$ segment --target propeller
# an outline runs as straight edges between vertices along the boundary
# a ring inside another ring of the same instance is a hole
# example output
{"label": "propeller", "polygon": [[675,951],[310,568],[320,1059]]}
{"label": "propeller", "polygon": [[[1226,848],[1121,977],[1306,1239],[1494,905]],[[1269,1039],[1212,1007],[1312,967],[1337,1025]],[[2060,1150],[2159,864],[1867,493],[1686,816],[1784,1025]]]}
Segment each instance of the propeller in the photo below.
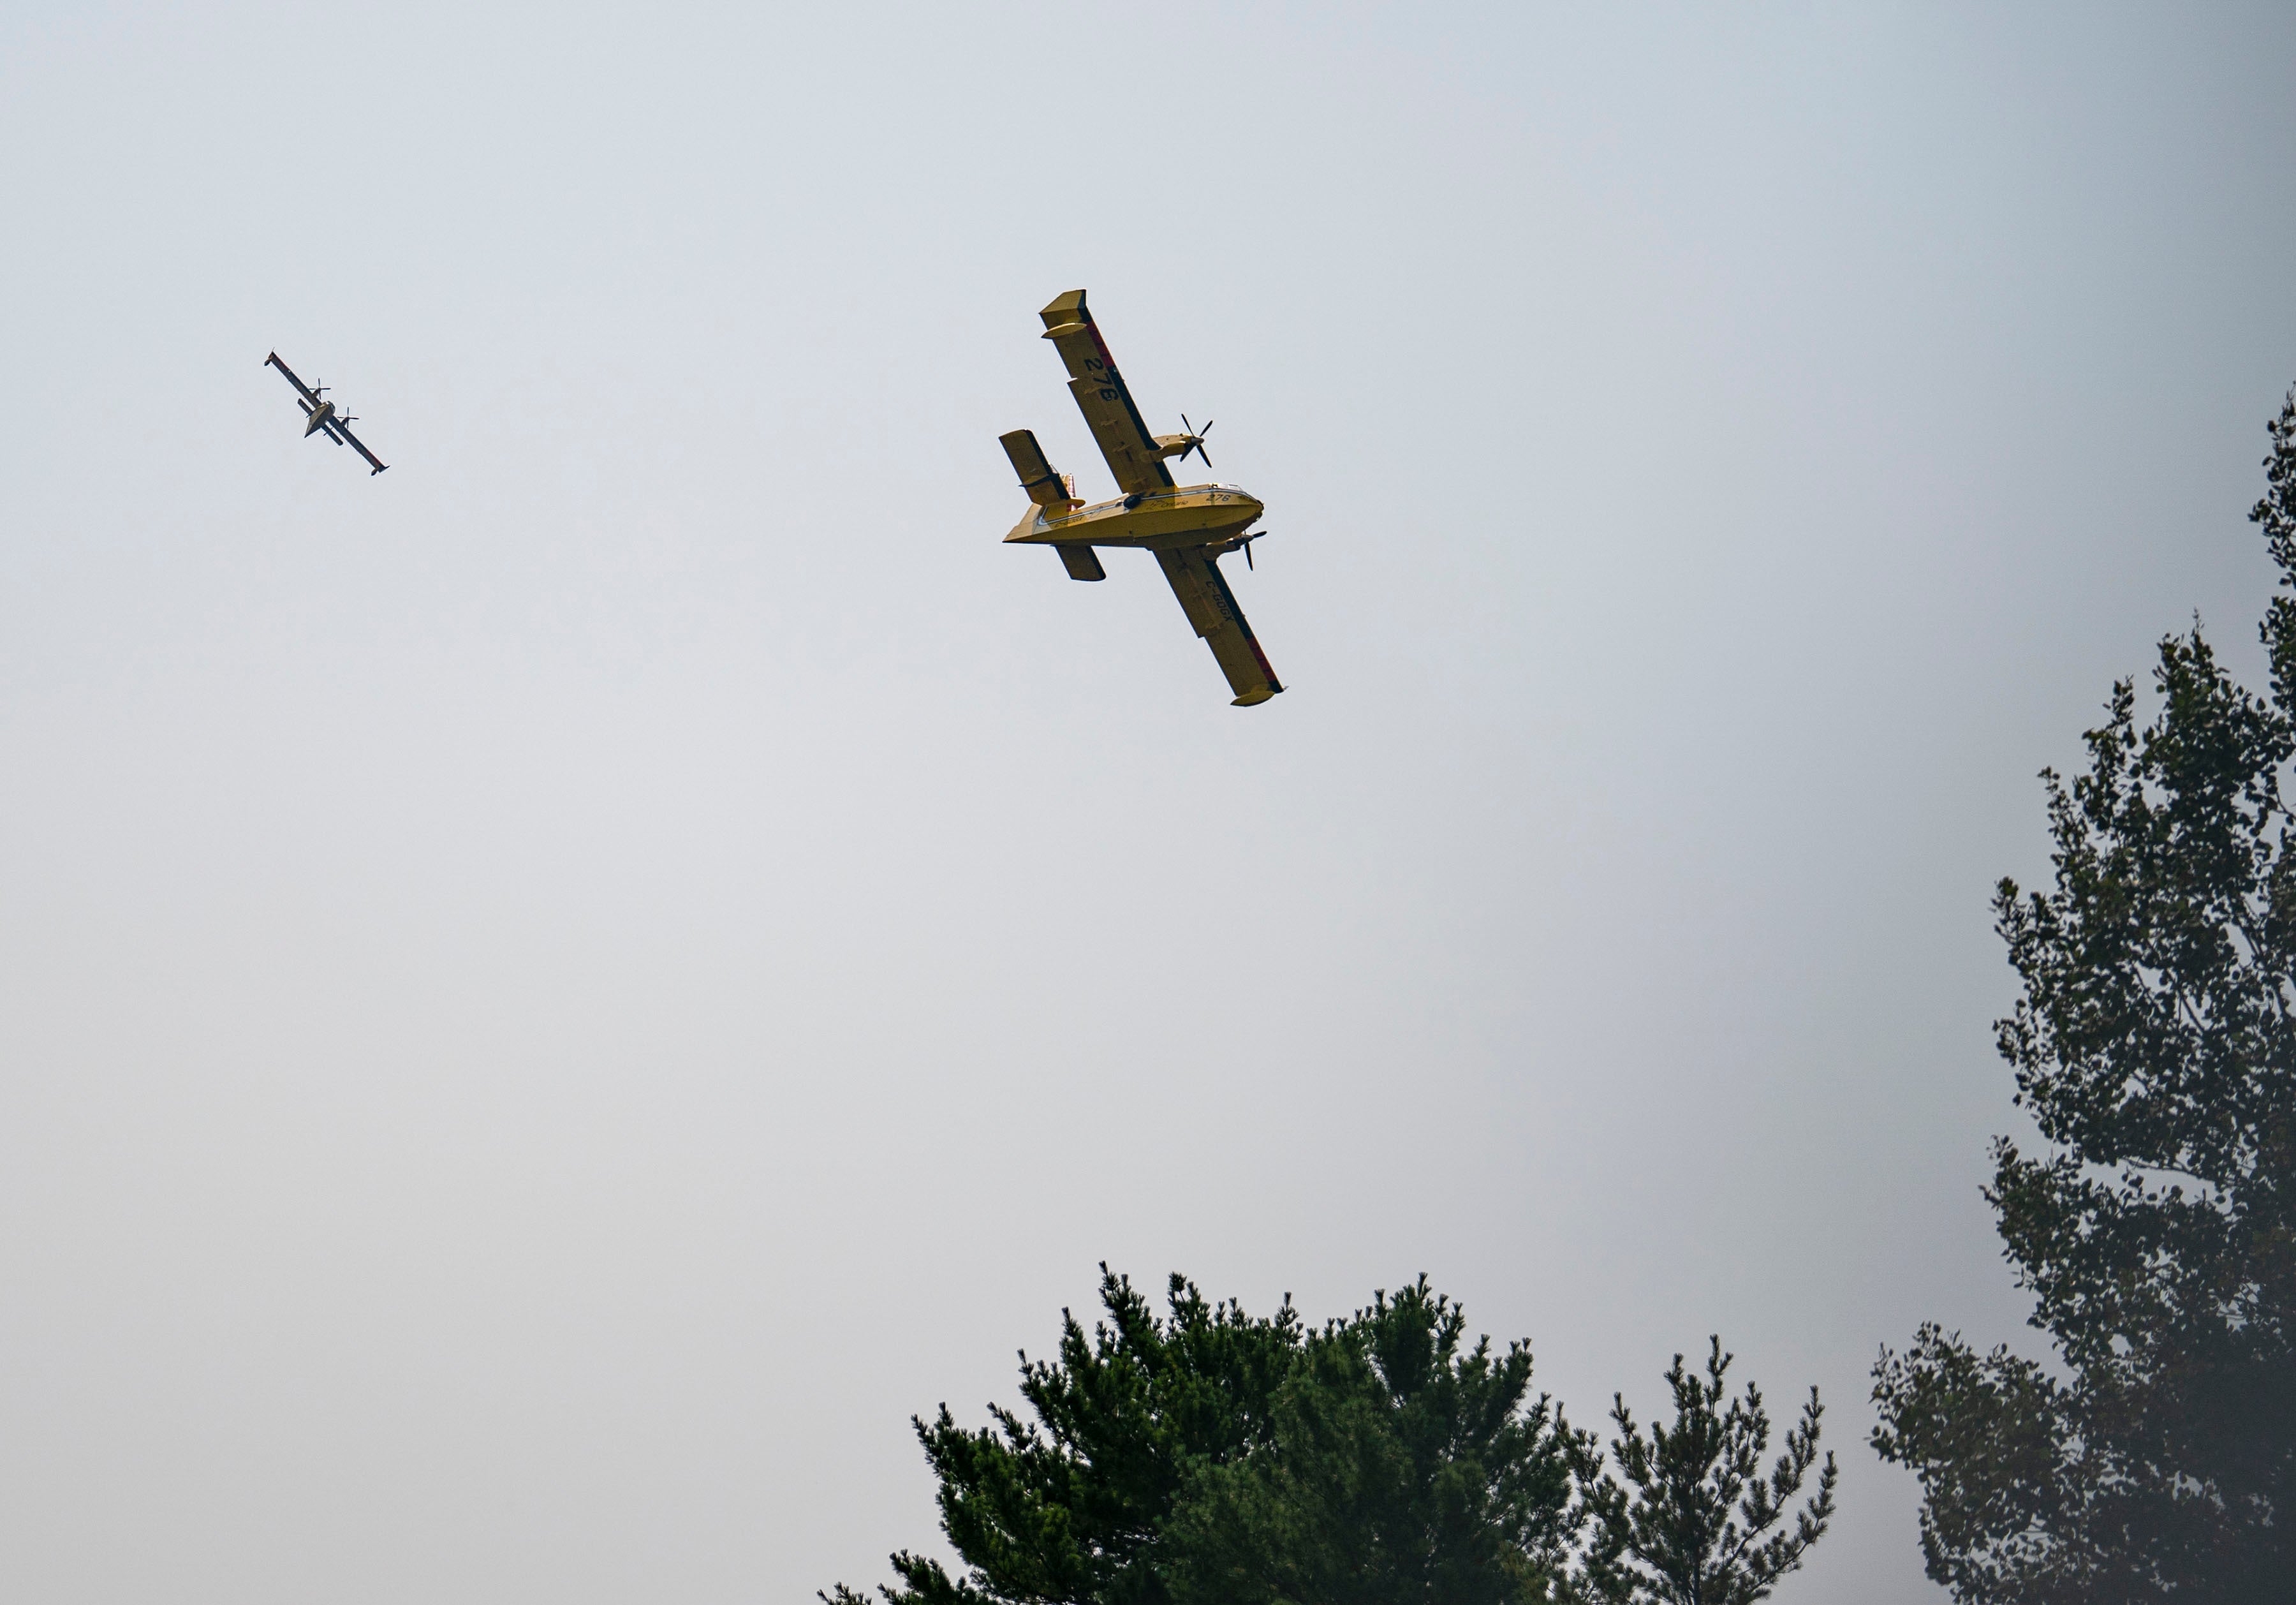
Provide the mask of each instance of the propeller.
{"label": "propeller", "polygon": [[1263,530],[1236,538],[1236,547],[1246,558],[1248,570],[1252,570],[1254,566],[1250,550],[1250,543],[1266,535],[1268,531]]}
{"label": "propeller", "polygon": [[1194,431],[1186,416],[1182,414],[1184,431],[1187,437],[1187,444],[1181,453],[1179,460],[1184,461],[1191,452],[1202,457],[1209,469],[1213,465],[1204,447],[1203,438],[1217,420],[1210,420],[1202,432]]}

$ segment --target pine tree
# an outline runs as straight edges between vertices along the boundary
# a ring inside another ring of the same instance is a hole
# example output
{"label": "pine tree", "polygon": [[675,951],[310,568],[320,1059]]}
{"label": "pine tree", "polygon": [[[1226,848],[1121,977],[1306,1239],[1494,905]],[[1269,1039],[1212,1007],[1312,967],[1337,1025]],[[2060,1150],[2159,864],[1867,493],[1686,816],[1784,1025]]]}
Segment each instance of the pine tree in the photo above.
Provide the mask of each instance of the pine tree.
{"label": "pine tree", "polygon": [[[1297,1359],[1304,1331],[1288,1300],[1273,1318],[1251,1318],[1235,1303],[1213,1304],[1177,1273],[1169,1281],[1167,1318],[1159,1320],[1145,1296],[1103,1265],[1100,1294],[1106,1317],[1090,1335],[1064,1310],[1057,1360],[1033,1363],[1022,1354],[1021,1391],[1035,1419],[991,1405],[992,1428],[961,1428],[943,1404],[936,1420],[913,1422],[938,1478],[944,1532],[969,1570],[952,1579],[939,1561],[904,1552],[891,1558],[901,1585],[879,1590],[890,1605],[1167,1605],[1169,1597],[1158,1567],[1173,1505],[1191,1475],[1273,1443],[1275,1395]],[[864,1605],[865,1597],[840,1584],[823,1596],[832,1605]]]}
{"label": "pine tree", "polygon": [[1759,1388],[1750,1381],[1742,1397],[1730,1398],[1725,1376],[1734,1357],[1723,1352],[1718,1337],[1712,1338],[1703,1379],[1676,1354],[1667,1375],[1676,1410],[1671,1428],[1655,1421],[1640,1432],[1621,1395],[1615,1398],[1612,1417],[1620,1435],[1610,1446],[1624,1486],[1605,1473],[1588,1478],[1588,1497],[1599,1534],[1581,1577],[1586,1593],[1617,1605],[1750,1605],[1770,1595],[1778,1579],[1799,1568],[1832,1519],[1838,1472],[1830,1452],[1819,1471],[1817,1488],[1786,1528],[1781,1527],[1816,1462],[1823,1408],[1814,1387],[1799,1424],[1787,1431],[1784,1451],[1764,1475],[1771,1425]]}
{"label": "pine tree", "polygon": [[1546,1395],[1530,1398],[1531,1352],[1521,1341],[1496,1354],[1487,1337],[1466,1347],[1464,1313],[1422,1279],[1312,1337],[1276,1399],[1273,1444],[1202,1471],[1177,1508],[1168,1543],[1174,1598],[1181,1605],[1546,1605],[1562,1576],[1574,1532],[1573,1470],[1591,1447]]}
{"label": "pine tree", "polygon": [[[1166,1319],[1103,1265],[1102,1296],[1107,1317],[1089,1336],[1065,1312],[1058,1359],[1022,1365],[1021,1392],[1034,1419],[995,1406],[991,1428],[962,1429],[946,1411],[915,1427],[939,1481],[943,1531],[967,1568],[956,1577],[931,1557],[895,1554],[898,1584],[879,1590],[889,1605],[1546,1605],[1557,1599],[1580,1516],[1572,1479],[1594,1449],[1545,1395],[1530,1398],[1529,1346],[1465,1346],[1464,1313],[1422,1279],[1310,1335],[1287,1302],[1274,1318],[1255,1319],[1173,1277]],[[827,1605],[869,1605],[842,1584],[824,1594]]]}

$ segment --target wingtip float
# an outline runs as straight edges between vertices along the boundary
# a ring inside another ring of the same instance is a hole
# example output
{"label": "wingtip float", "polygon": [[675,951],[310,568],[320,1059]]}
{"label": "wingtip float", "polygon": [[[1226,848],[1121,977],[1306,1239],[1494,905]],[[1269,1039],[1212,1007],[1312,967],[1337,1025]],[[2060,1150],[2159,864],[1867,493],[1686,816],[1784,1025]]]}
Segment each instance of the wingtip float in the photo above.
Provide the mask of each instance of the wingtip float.
{"label": "wingtip float", "polygon": [[276,368],[299,392],[299,403],[307,416],[306,438],[321,431],[338,445],[349,444],[370,465],[370,477],[385,471],[389,465],[381,462],[347,427],[356,416],[340,411],[334,402],[323,399],[326,388],[323,383],[307,387],[274,351],[267,355],[264,365]]}
{"label": "wingtip float", "polygon": [[1242,550],[1250,566],[1250,544],[1267,531],[1250,531],[1264,505],[1236,486],[1214,483],[1179,487],[1167,465],[1195,454],[1211,466],[1203,441],[1212,424],[1197,432],[1184,415],[1182,434],[1151,435],[1097,329],[1082,289],[1058,297],[1040,311],[1045,338],[1055,345],[1070,375],[1070,388],[1123,494],[1116,500],[1087,505],[1075,496],[1072,479],[1053,469],[1030,430],[1014,430],[999,438],[1032,506],[1004,541],[1051,546],[1071,579],[1090,582],[1105,579],[1096,547],[1137,547],[1152,551],[1196,633],[1206,640],[1242,707],[1262,704],[1283,690],[1218,565],[1218,557]]}

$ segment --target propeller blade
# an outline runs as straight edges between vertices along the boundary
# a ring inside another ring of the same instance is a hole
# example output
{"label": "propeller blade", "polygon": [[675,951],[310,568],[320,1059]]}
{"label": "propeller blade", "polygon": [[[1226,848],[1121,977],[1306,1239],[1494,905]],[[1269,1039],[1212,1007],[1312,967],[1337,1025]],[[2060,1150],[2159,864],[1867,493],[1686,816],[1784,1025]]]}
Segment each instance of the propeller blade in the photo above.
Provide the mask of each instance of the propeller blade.
{"label": "propeller blade", "polygon": [[1184,462],[1191,453],[1201,457],[1208,468],[1213,465],[1204,445],[1204,439],[1216,420],[1209,421],[1201,431],[1196,430],[1185,414],[1182,414],[1183,424],[1187,441],[1179,459]]}

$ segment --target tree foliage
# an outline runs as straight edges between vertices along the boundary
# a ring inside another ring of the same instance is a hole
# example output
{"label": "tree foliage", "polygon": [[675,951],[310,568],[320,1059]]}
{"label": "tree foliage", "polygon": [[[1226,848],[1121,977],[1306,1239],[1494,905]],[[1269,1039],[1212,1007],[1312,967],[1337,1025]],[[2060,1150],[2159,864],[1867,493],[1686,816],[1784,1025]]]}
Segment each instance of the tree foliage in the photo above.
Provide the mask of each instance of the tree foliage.
{"label": "tree foliage", "polygon": [[[878,1590],[888,1605],[1616,1605],[1681,1600],[1720,1605],[1760,1598],[1819,1535],[1832,1510],[1833,1461],[1793,1534],[1766,1536],[1809,1468],[1817,1434],[1816,1398],[1767,1481],[1759,1466],[1770,1430],[1758,1389],[1723,1410],[1718,1346],[1709,1393],[1675,1364],[1678,1420],[1673,1434],[1653,1428],[1657,1460],[1646,1459],[1621,1405],[1622,1463],[1643,1498],[1632,1506],[1607,1477],[1595,1436],[1571,1428],[1549,1395],[1533,1395],[1528,1345],[1467,1344],[1464,1312],[1421,1279],[1315,1332],[1305,1329],[1288,1303],[1268,1320],[1206,1300],[1185,1278],[1173,1277],[1163,1319],[1129,1283],[1103,1268],[1103,1319],[1089,1335],[1065,1311],[1057,1359],[1021,1364],[1021,1390],[1031,1416],[993,1406],[991,1428],[962,1429],[946,1410],[915,1427],[939,1479],[943,1530],[964,1569],[905,1552],[891,1557],[899,1584]],[[1693,1539],[1649,1535],[1718,1489],[1722,1513]],[[1665,1592],[1676,1551],[1694,1555],[1689,1593]],[[1693,1489],[1673,1474],[1685,1453],[1713,1479]],[[827,1605],[871,1605],[842,1584],[824,1594]]]}
{"label": "tree foliage", "polygon": [[1384,1605],[1396,1601],[1445,1605],[1514,1605],[1546,1601],[1562,1576],[1575,1527],[1573,1474],[1592,1440],[1571,1430],[1548,1396],[1528,1399],[1533,1361],[1525,1343],[1495,1354],[1488,1337],[1464,1349],[1464,1313],[1422,1279],[1310,1338],[1276,1399],[1274,1449],[1204,1469],[1176,1518],[1172,1536],[1174,1597],[1185,1605]]}
{"label": "tree foliage", "polygon": [[1816,1461],[1823,1408],[1815,1387],[1781,1454],[1764,1475],[1771,1424],[1759,1387],[1749,1381],[1742,1398],[1730,1398],[1725,1376],[1734,1357],[1723,1351],[1718,1336],[1712,1338],[1703,1377],[1687,1369],[1678,1353],[1666,1375],[1676,1407],[1671,1428],[1653,1420],[1643,1434],[1621,1396],[1614,1397],[1612,1419],[1621,1435],[1610,1444],[1624,1486],[1605,1474],[1591,1481],[1590,1498],[1599,1534],[1586,1571],[1589,1592],[1621,1605],[1746,1605],[1770,1596],[1778,1580],[1800,1567],[1807,1551],[1824,1535],[1833,1513],[1838,1469],[1830,1452],[1820,1469],[1817,1489],[1794,1516],[1791,1529],[1781,1527]]}
{"label": "tree foliage", "polygon": [[2045,771],[2054,877],[2046,893],[2000,883],[1995,912],[2022,992],[1997,1040],[2046,1149],[1998,1139],[1988,1198],[2014,1272],[2056,1356],[2048,1367],[1999,1348],[1981,1355],[1935,1324],[1876,1365],[1877,1450],[1921,1474],[1923,1543],[1930,1573],[1970,1605],[2054,1601],[2288,1600],[2296,1557],[2296,825],[2282,791],[2296,741],[2296,393],[2269,428],[2268,492],[2253,511],[2281,577],[2262,628],[2271,688],[2259,696],[2233,681],[2198,630],[2162,641],[2154,677],[2158,710],[2140,726],[2133,681],[2115,684],[2103,725],[2087,734],[2088,770],[2069,784]]}
{"label": "tree foliage", "polygon": [[[938,1560],[904,1552],[891,1558],[902,1586],[880,1591],[898,1605],[955,1605],[958,1601],[1094,1601],[1097,1605],[1165,1605],[1170,1598],[1160,1572],[1167,1521],[1187,1478],[1274,1441],[1274,1399],[1299,1353],[1304,1331],[1288,1301],[1273,1318],[1250,1318],[1234,1302],[1212,1304],[1181,1276],[1172,1277],[1162,1321],[1140,1292],[1103,1265],[1101,1294],[1105,1317],[1089,1336],[1065,1310],[1057,1360],[1033,1363],[1021,1354],[1021,1393],[1035,1420],[991,1405],[995,1427],[969,1431],[957,1426],[944,1403],[935,1421],[914,1423],[938,1479],[944,1532],[970,1570],[953,1580]],[[826,1597],[842,1605],[860,1598],[841,1585]]]}

